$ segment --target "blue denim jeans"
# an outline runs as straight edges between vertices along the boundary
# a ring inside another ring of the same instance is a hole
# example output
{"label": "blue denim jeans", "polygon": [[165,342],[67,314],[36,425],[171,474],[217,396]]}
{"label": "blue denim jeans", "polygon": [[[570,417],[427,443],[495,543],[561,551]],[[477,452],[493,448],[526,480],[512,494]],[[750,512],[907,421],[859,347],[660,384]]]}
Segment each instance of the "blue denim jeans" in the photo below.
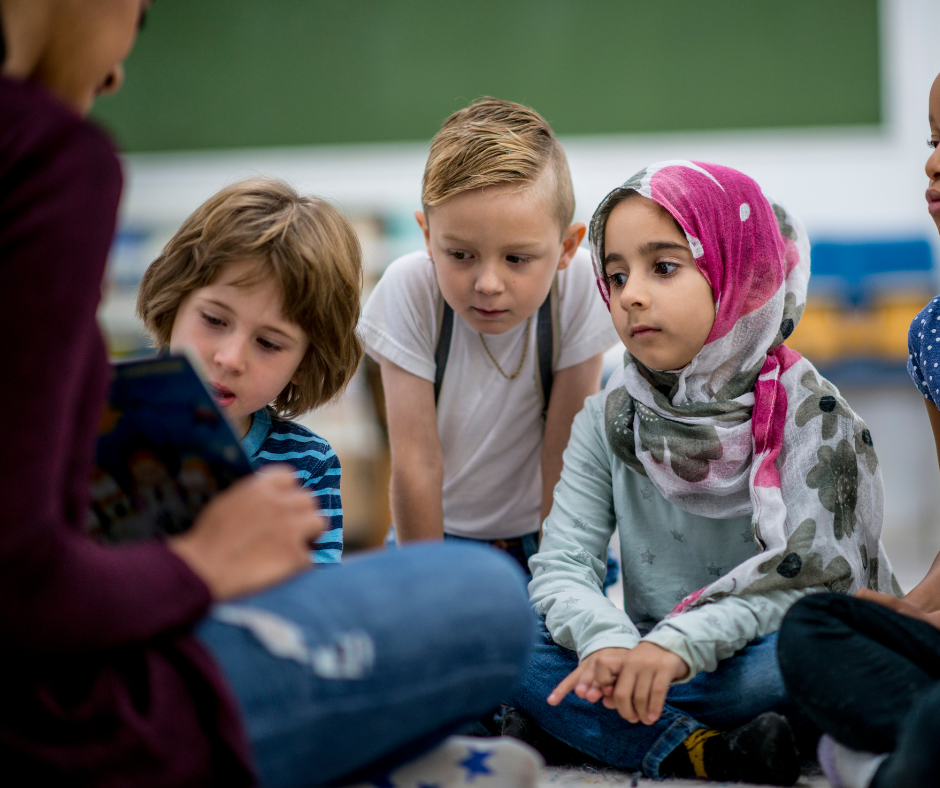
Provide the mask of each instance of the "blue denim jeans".
{"label": "blue denim jeans", "polygon": [[571,693],[556,707],[549,706],[545,698],[578,664],[577,653],[555,644],[542,622],[540,640],[523,676],[510,696],[509,703],[534,719],[540,726],[558,739],[599,760],[624,770],[641,770],[649,778],[660,779],[659,767],[664,758],[697,728],[708,726],[722,730],[731,730],[767,711],[787,713],[795,710],[784,688],[776,657],[776,633],[753,641],[731,658],[721,661],[715,671],[699,673],[691,682],[671,686],[660,720],[650,726],[630,723],[600,703],[593,704]]}
{"label": "blue denim jeans", "polygon": [[316,568],[264,592],[217,606],[196,631],[219,663],[239,703],[264,787],[290,788],[328,784],[361,773],[364,769],[390,766],[426,749],[466,722],[479,718],[506,697],[519,677],[534,642],[536,628],[521,575],[514,561],[489,548],[446,544],[425,544],[348,560],[342,567],[326,571]]}
{"label": "blue denim jeans", "polygon": [[[516,538],[505,540],[481,540],[445,533],[443,541],[450,541],[474,544],[485,544],[501,549],[517,561],[524,573],[527,581],[531,580],[531,573],[528,567],[528,560],[539,551],[539,535],[537,531]],[[613,552],[608,548],[606,563],[607,572],[602,587],[605,592],[616,583],[620,572],[620,564]],[[392,524],[386,537],[385,546],[391,550],[398,547],[394,524]]]}
{"label": "blue denim jeans", "polygon": [[501,550],[514,559],[522,569],[526,577],[526,581],[531,580],[531,574],[528,568],[528,561],[530,557],[539,551],[539,540],[538,531],[512,539],[506,540],[481,540],[444,533],[444,541],[469,544],[486,544]]}

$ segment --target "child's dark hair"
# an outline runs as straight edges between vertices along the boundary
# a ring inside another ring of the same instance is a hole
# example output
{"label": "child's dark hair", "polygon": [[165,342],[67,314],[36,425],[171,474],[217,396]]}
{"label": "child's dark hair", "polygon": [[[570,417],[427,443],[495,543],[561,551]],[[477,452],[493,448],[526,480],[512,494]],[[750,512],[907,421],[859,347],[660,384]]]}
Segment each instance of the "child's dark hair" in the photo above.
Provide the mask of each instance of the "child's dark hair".
{"label": "child's dark hair", "polygon": [[301,195],[281,180],[258,178],[231,185],[204,202],[186,221],[147,270],[140,285],[136,309],[157,347],[168,347],[177,310],[187,295],[216,281],[228,265],[249,260],[258,266],[241,284],[250,285],[269,278],[277,282],[286,318],[302,328],[310,344],[298,369],[299,383],[289,383],[274,402],[274,409],[289,419],[327,402],[347,386],[364,352],[355,330],[359,318],[362,281],[361,249],[356,234],[347,220],[327,202],[315,197]]}

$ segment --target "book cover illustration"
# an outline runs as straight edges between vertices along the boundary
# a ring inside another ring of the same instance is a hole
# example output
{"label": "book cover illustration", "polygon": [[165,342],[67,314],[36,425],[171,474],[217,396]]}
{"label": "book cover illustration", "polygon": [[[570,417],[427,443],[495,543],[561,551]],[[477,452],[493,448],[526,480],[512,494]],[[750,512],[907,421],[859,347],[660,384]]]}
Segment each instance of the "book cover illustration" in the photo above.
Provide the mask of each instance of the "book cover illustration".
{"label": "book cover illustration", "polygon": [[110,396],[103,412],[92,476],[92,498],[88,529],[92,535],[105,541],[122,542],[175,534],[187,530],[209,498],[252,470],[239,442],[212,397],[185,356],[166,356],[114,364]]}

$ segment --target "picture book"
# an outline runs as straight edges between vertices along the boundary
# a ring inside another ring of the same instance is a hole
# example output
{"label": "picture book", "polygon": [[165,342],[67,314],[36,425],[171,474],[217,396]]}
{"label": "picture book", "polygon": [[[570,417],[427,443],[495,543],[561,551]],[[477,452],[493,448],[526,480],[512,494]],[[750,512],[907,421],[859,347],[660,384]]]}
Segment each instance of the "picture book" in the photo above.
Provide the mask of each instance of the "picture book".
{"label": "picture book", "polygon": [[92,535],[104,541],[122,542],[182,533],[192,524],[201,509],[215,494],[252,470],[236,436],[186,356],[163,356],[114,364],[110,395],[102,416],[92,477],[92,497],[88,528]]}

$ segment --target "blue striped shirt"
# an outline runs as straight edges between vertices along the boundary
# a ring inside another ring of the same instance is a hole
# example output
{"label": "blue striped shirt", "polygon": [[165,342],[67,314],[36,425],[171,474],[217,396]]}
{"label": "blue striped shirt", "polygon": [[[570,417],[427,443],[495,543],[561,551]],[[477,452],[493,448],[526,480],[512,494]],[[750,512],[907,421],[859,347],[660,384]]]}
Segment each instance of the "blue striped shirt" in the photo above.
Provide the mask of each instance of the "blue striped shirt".
{"label": "blue striped shirt", "polygon": [[295,468],[295,474],[302,484],[317,500],[320,512],[327,521],[327,529],[318,540],[310,555],[314,563],[341,563],[343,514],[340,493],[340,463],[334,451],[327,441],[299,424],[276,416],[267,407],[254,413],[252,426],[240,443],[255,470],[269,463],[287,463]]}

